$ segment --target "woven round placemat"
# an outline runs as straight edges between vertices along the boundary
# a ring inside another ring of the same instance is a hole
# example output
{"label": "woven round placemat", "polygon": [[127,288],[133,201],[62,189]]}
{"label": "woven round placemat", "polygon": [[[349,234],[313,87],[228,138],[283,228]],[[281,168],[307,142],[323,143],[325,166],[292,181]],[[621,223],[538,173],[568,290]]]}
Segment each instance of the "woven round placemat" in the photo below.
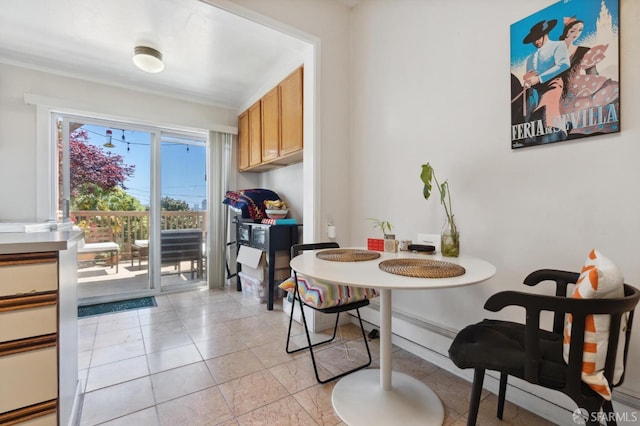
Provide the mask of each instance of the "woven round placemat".
{"label": "woven round placemat", "polygon": [[379,264],[380,269],[393,274],[412,277],[425,278],[446,278],[459,276],[464,274],[467,271],[460,265],[448,262],[434,260],[420,259],[393,259],[384,261]]}
{"label": "woven round placemat", "polygon": [[329,249],[317,253],[316,256],[321,259],[325,260],[343,262],[352,262],[372,260],[381,257],[379,252],[365,250],[351,249]]}

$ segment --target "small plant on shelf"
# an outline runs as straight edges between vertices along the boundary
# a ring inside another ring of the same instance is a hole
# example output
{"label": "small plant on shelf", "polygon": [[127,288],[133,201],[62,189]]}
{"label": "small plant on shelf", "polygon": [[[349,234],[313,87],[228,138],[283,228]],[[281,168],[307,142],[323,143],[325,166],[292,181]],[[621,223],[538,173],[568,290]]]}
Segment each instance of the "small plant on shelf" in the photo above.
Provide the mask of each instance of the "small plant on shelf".
{"label": "small plant on shelf", "polygon": [[389,242],[395,242],[395,235],[391,234],[393,227],[390,222],[374,218],[368,218],[367,220],[372,221],[374,229],[379,229],[383,234],[383,239],[371,238],[367,238],[367,246],[368,250],[386,251],[386,244]]}
{"label": "small plant on shelf", "polygon": [[373,222],[373,228],[375,229],[379,228],[383,234],[385,239],[386,238],[394,238],[393,234],[391,234],[393,227],[393,226],[389,221],[385,221],[374,218],[368,218],[369,221]]}

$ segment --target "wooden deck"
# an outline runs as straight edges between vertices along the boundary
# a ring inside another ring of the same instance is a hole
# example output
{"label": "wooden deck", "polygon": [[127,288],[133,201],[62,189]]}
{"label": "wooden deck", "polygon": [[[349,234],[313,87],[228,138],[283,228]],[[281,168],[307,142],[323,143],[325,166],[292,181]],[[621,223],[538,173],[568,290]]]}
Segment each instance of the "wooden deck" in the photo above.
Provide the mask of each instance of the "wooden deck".
{"label": "wooden deck", "polygon": [[[148,290],[150,286],[147,261],[143,260],[140,268],[136,259],[133,267],[130,260],[123,260],[119,262],[118,268],[112,267],[105,261],[78,261],[78,298],[81,299],[94,297],[126,294],[132,292]],[[181,262],[179,271],[174,265],[162,266],[162,286],[185,284],[201,280],[201,278],[191,279],[191,261]]]}

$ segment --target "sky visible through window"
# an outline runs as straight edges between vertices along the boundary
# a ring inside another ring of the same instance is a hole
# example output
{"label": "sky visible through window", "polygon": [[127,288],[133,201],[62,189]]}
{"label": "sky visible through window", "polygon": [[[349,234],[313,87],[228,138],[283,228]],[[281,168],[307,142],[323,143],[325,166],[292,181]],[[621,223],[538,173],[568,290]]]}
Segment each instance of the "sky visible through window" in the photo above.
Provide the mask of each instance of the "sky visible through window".
{"label": "sky visible through window", "polygon": [[[187,202],[191,209],[206,209],[206,182],[205,178],[206,168],[206,149],[204,145],[188,145],[181,143],[163,141],[161,145],[161,191],[162,197],[168,197]],[[126,192],[135,197],[145,206],[149,206],[150,186],[150,152],[151,134],[146,132],[84,124],[82,128],[87,131],[90,144],[94,145],[106,152],[121,155],[125,164],[135,165],[134,175],[125,181]],[[108,128],[112,131],[112,148],[103,147],[107,141],[106,132]]]}

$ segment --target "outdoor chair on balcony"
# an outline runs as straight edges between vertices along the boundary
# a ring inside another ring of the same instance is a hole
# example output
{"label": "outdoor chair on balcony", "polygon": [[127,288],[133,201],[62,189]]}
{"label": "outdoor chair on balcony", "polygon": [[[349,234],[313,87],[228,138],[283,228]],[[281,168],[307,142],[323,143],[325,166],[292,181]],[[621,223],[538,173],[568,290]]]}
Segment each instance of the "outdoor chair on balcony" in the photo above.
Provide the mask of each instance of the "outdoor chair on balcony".
{"label": "outdoor chair on balcony", "polygon": [[84,229],[84,237],[79,244],[78,249],[78,254],[94,254],[109,253],[110,257],[110,263],[112,269],[115,263],[116,268],[116,273],[118,273],[118,260],[119,248],[118,244],[114,242],[113,233],[110,228],[98,227]]}
{"label": "outdoor chair on balcony", "polygon": [[175,230],[161,230],[161,237],[160,252],[162,265],[174,265],[180,274],[182,262],[189,262],[190,266],[191,278],[194,279],[194,273],[200,279],[203,275],[203,233],[202,229],[179,229]]}
{"label": "outdoor chair on balcony", "polygon": [[133,244],[131,244],[131,267],[135,266],[134,265],[134,259],[138,258],[138,269],[142,268],[141,267],[141,261],[143,258],[148,260],[149,254],[149,240],[135,240]]}

